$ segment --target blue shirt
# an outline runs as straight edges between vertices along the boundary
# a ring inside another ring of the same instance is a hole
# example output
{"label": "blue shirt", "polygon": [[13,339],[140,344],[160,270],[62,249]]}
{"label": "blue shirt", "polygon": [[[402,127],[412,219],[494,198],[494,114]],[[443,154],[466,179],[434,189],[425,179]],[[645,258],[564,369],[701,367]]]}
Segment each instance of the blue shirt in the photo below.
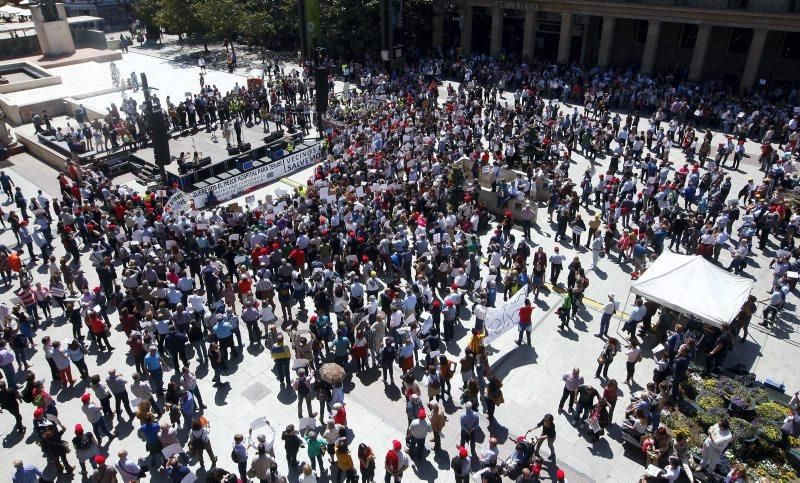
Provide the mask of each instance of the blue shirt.
{"label": "blue shirt", "polygon": [[17,483],[35,483],[40,480],[38,478],[43,478],[43,474],[39,469],[32,465],[27,464],[20,468],[17,468],[12,477],[12,482]]}
{"label": "blue shirt", "polygon": [[232,327],[230,322],[224,320],[217,323],[214,327],[214,331],[217,338],[222,339],[232,336]]}
{"label": "blue shirt", "polygon": [[148,371],[158,370],[161,369],[160,355],[156,351],[156,354],[152,354],[148,353],[144,358],[144,363]]}
{"label": "blue shirt", "polygon": [[143,424],[140,429],[141,433],[145,436],[147,443],[155,443],[159,441],[159,437],[158,436],[160,432],[160,427],[158,423],[153,422]]}
{"label": "blue shirt", "polygon": [[479,419],[477,415],[474,411],[470,410],[466,410],[464,414],[461,417],[461,426],[462,430],[470,431],[476,429],[479,425]]}

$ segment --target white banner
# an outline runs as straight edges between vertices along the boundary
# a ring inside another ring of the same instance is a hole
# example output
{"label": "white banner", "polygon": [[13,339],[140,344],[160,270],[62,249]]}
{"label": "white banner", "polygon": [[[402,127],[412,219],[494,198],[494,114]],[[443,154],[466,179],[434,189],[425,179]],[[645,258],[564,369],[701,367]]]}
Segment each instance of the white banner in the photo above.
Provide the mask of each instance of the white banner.
{"label": "white banner", "polygon": [[170,197],[165,205],[165,211],[170,212],[182,212],[188,210],[190,206],[190,199],[187,194],[181,191],[178,191]]}
{"label": "white banner", "polygon": [[194,191],[190,195],[197,209],[204,207],[208,193],[212,191],[219,201],[224,201],[240,195],[249,189],[257,187],[311,165],[320,160],[321,154],[320,145],[317,144],[267,164],[214,184]]}
{"label": "white banner", "polygon": [[519,309],[523,307],[528,293],[528,287],[524,284],[515,295],[498,307],[488,308],[486,313],[485,326],[487,335],[483,342],[488,345],[504,333],[517,326],[519,322]]}

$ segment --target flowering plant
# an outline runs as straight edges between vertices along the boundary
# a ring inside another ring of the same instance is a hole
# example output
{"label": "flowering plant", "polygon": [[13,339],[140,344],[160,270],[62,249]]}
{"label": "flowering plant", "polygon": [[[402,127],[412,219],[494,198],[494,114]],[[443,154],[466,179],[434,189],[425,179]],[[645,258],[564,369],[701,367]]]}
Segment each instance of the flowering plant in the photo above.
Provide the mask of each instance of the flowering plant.
{"label": "flowering plant", "polygon": [[774,402],[767,402],[758,405],[756,408],[756,412],[761,418],[773,421],[778,421],[783,419],[787,413],[787,409],[786,407]]}

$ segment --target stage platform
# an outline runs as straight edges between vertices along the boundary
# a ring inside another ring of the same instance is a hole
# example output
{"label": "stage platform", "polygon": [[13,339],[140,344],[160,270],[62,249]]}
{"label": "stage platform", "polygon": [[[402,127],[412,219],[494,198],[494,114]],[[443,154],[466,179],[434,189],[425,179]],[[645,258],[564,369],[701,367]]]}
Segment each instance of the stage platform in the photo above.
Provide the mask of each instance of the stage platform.
{"label": "stage platform", "polygon": [[[315,138],[304,138],[301,131],[290,134],[285,131],[277,131],[275,125],[270,122],[270,131],[265,133],[260,125],[250,127],[242,126],[242,146],[237,148],[234,134],[231,149],[227,146],[218,129],[209,131],[204,129],[175,132],[170,141],[170,151],[171,163],[164,167],[168,184],[177,184],[185,198],[180,202],[188,204],[190,200],[198,208],[205,205],[208,194],[213,192],[217,200],[224,201],[317,162],[321,157],[319,144]],[[155,163],[153,147],[148,147],[130,152],[130,161],[138,178],[146,185],[150,184],[148,178],[157,178],[160,169]],[[179,170],[177,159],[183,151],[184,158],[189,164],[183,171]],[[198,164],[191,162],[195,157],[193,153],[197,153]]]}

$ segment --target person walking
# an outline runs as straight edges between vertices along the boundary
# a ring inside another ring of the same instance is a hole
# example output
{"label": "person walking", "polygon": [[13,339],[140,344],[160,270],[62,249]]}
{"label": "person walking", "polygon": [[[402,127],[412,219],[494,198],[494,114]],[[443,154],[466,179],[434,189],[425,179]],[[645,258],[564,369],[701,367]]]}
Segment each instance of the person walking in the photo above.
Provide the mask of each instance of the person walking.
{"label": "person walking", "polygon": [[290,364],[291,356],[289,347],[284,342],[283,334],[278,334],[275,342],[270,349],[271,356],[274,362],[274,369],[280,382],[281,390],[285,389],[291,384],[290,375]]}
{"label": "person walking", "polygon": [[518,327],[519,335],[516,343],[520,347],[522,343],[523,333],[525,333],[528,345],[531,346],[532,318],[533,307],[529,299],[526,299],[523,307],[520,307],[519,312],[519,320]]}
{"label": "person walking", "polygon": [[129,419],[133,420],[133,412],[131,408],[130,398],[128,396],[128,382],[125,378],[118,374],[116,369],[109,369],[106,383],[114,398],[114,404],[116,407],[118,419],[122,419],[122,408],[124,407]]}
{"label": "person walking", "polygon": [[117,437],[109,430],[102,411],[101,407],[93,402],[89,393],[84,393],[81,397],[82,407],[80,408],[92,426],[94,435],[97,439],[98,445],[102,446],[102,436],[104,435],[109,437],[109,443]]}
{"label": "person walking", "polygon": [[242,481],[248,481],[247,476],[247,467],[248,457],[247,448],[244,444],[244,436],[241,434],[234,435],[233,448],[231,455],[232,460],[237,466],[239,476]]}
{"label": "person walking", "polygon": [[600,378],[601,372],[602,370],[602,377],[608,379],[608,369],[615,355],[620,349],[618,339],[611,337],[606,343],[597,359],[598,365],[595,375],[596,378]]}
{"label": "person walking", "polygon": [[457,448],[458,454],[450,461],[451,469],[453,470],[456,483],[469,483],[471,467],[472,466],[470,454],[465,447],[460,446]]}
{"label": "person walking", "polygon": [[461,429],[460,434],[460,446],[464,446],[468,441],[470,445],[471,454],[475,454],[475,433],[479,427],[479,417],[473,410],[473,406],[472,402],[467,402],[464,406],[464,412],[460,417],[460,425]]}
{"label": "person walking", "polygon": [[144,365],[148,372],[151,386],[159,397],[164,395],[163,382],[163,360],[158,351],[158,347],[154,345],[150,345],[148,348],[148,353],[144,358]]}
{"label": "person walking", "polygon": [[22,399],[18,390],[14,383],[10,388],[5,380],[0,380],[0,413],[7,411],[14,417],[16,422],[13,428],[21,433],[25,432],[26,428],[23,424],[19,403]]}
{"label": "person walking", "polygon": [[392,440],[392,447],[387,453],[385,459],[385,483],[398,483],[402,480],[404,472],[407,470],[410,464],[408,455],[403,451],[401,442],[397,440]]}
{"label": "person walking", "polygon": [[579,368],[573,368],[572,372],[566,373],[561,377],[564,382],[564,386],[561,399],[559,403],[558,410],[559,413],[563,412],[563,407],[565,402],[569,397],[568,411],[572,413],[578,388],[580,386],[584,383],[584,379],[580,374]]}
{"label": "person walking", "polygon": [[534,431],[539,428],[542,428],[542,433],[536,437],[536,442],[534,448],[534,453],[539,457],[541,446],[546,440],[550,451],[549,458],[555,462],[555,455],[554,442],[556,438],[556,430],[554,422],[554,417],[548,413],[543,418],[537,425],[527,431],[526,434]]}
{"label": "person walking", "polygon": [[615,292],[609,292],[607,296],[609,301],[604,305],[601,317],[599,330],[597,336],[600,337],[607,337],[611,319],[619,308],[619,302],[615,300]]}
{"label": "person walking", "polygon": [[112,466],[108,466],[106,462],[106,455],[98,454],[92,459],[96,465],[96,467],[89,480],[93,483],[115,483],[118,481],[116,468]]}
{"label": "person walking", "polygon": [[297,370],[298,377],[293,381],[292,386],[297,395],[297,400],[298,418],[303,418],[303,404],[305,403],[309,417],[313,418],[317,416],[317,413],[312,411],[311,392],[311,378],[307,375],[305,367]]}
{"label": "person walking", "polygon": [[635,338],[632,338],[626,349],[625,355],[626,357],[626,376],[625,383],[631,386],[636,364],[642,360],[641,353],[638,343]]}
{"label": "person walking", "polygon": [[422,408],[418,410],[417,418],[409,423],[408,432],[410,437],[409,440],[409,452],[412,459],[423,459],[425,452],[425,441],[427,436],[432,430],[431,425],[427,419],[426,409]]}

